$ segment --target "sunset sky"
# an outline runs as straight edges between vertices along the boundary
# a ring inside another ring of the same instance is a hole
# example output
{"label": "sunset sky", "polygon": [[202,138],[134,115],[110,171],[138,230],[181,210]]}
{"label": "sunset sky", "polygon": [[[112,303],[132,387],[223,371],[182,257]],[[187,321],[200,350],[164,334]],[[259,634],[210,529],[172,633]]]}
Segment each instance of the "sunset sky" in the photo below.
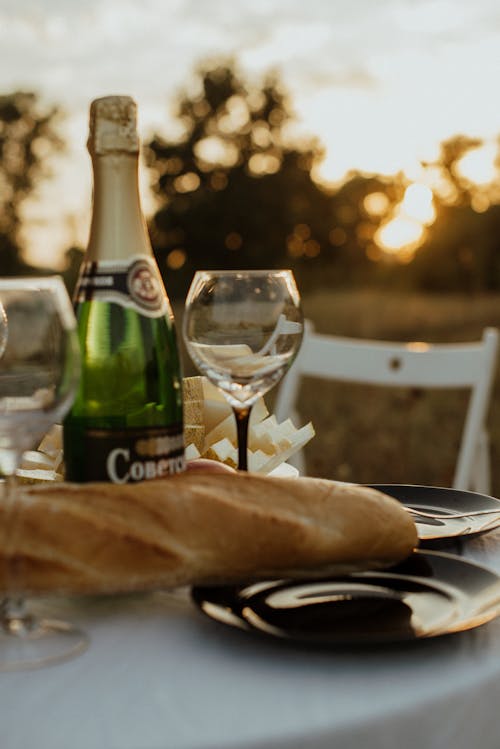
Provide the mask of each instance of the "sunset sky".
{"label": "sunset sky", "polygon": [[235,55],[243,73],[256,83],[269,69],[278,69],[291,96],[300,131],[318,136],[328,151],[320,174],[327,180],[338,180],[351,168],[390,174],[402,169],[416,175],[419,159],[433,158],[441,140],[458,133],[486,138],[492,154],[495,139],[500,133],[498,83],[500,79],[500,3],[496,0],[295,0],[210,0],[84,0],[0,0],[0,90],[6,94],[18,89],[39,91],[44,102],[60,105],[67,113],[64,129],[70,147],[65,159],[55,164],[55,176],[39,205],[30,207],[29,258],[39,263],[55,263],[71,241],[86,242],[91,184],[90,164],[85,148],[89,100],[112,92],[130,94],[138,101],[140,133],[145,140],[154,131],[173,132],[172,109],[176,94],[191,81],[193,69],[199,62],[220,55]]}

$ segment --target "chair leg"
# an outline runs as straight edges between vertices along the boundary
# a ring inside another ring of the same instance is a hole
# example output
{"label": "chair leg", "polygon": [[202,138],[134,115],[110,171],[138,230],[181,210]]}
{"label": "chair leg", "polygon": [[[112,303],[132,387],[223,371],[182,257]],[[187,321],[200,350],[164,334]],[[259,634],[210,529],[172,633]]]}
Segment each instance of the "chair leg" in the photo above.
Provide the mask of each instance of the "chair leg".
{"label": "chair leg", "polygon": [[489,494],[491,490],[490,476],[491,472],[489,448],[489,440],[487,432],[483,430],[480,435],[476,451],[474,465],[472,470],[471,483],[471,489],[480,493]]}

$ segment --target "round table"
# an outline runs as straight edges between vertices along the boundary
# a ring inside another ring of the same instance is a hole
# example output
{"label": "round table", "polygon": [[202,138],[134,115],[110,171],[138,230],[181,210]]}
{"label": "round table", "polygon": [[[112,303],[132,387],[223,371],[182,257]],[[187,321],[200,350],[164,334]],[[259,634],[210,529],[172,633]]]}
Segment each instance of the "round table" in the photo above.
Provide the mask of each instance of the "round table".
{"label": "round table", "polygon": [[[38,670],[0,674],[0,749],[310,749],[472,749],[497,749],[500,745],[500,618],[470,632],[402,645],[359,650],[308,649],[226,627],[206,618],[193,606],[185,589],[172,592],[103,598],[39,601],[37,606],[78,622],[91,635],[90,647],[81,657]],[[462,543],[454,550],[500,572],[500,530]]]}

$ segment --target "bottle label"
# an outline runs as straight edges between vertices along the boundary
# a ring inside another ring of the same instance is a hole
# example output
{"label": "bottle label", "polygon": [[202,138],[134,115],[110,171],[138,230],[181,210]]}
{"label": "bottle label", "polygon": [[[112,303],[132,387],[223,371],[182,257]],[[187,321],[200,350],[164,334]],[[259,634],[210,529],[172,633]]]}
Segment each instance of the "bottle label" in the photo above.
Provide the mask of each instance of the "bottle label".
{"label": "bottle label", "polygon": [[160,478],[185,471],[184,442],[182,424],[167,428],[132,429],[120,430],[86,429],[83,437],[84,473],[86,481],[101,481],[119,484],[131,483]]}
{"label": "bottle label", "polygon": [[154,260],[146,256],[137,256],[130,261],[101,261],[97,262],[83,261],[75,295],[75,303],[95,300],[115,303],[125,307],[134,309],[141,314],[153,318],[162,316],[169,312],[169,304],[158,268]]}

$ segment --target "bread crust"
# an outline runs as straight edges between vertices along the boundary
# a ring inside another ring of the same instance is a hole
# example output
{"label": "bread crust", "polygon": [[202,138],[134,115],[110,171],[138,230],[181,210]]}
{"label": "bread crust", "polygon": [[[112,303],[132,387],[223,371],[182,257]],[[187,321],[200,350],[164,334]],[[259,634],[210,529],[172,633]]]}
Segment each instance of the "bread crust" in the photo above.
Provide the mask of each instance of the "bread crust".
{"label": "bread crust", "polygon": [[25,592],[107,593],[159,589],[184,585],[224,583],[319,572],[338,573],[361,568],[387,566],[407,556],[418,543],[415,524],[403,507],[395,500],[370,488],[313,478],[289,478],[196,471],[161,480],[128,485],[63,483],[22,488],[8,517],[4,503],[0,503],[0,522],[8,531],[0,555],[0,588]]}

